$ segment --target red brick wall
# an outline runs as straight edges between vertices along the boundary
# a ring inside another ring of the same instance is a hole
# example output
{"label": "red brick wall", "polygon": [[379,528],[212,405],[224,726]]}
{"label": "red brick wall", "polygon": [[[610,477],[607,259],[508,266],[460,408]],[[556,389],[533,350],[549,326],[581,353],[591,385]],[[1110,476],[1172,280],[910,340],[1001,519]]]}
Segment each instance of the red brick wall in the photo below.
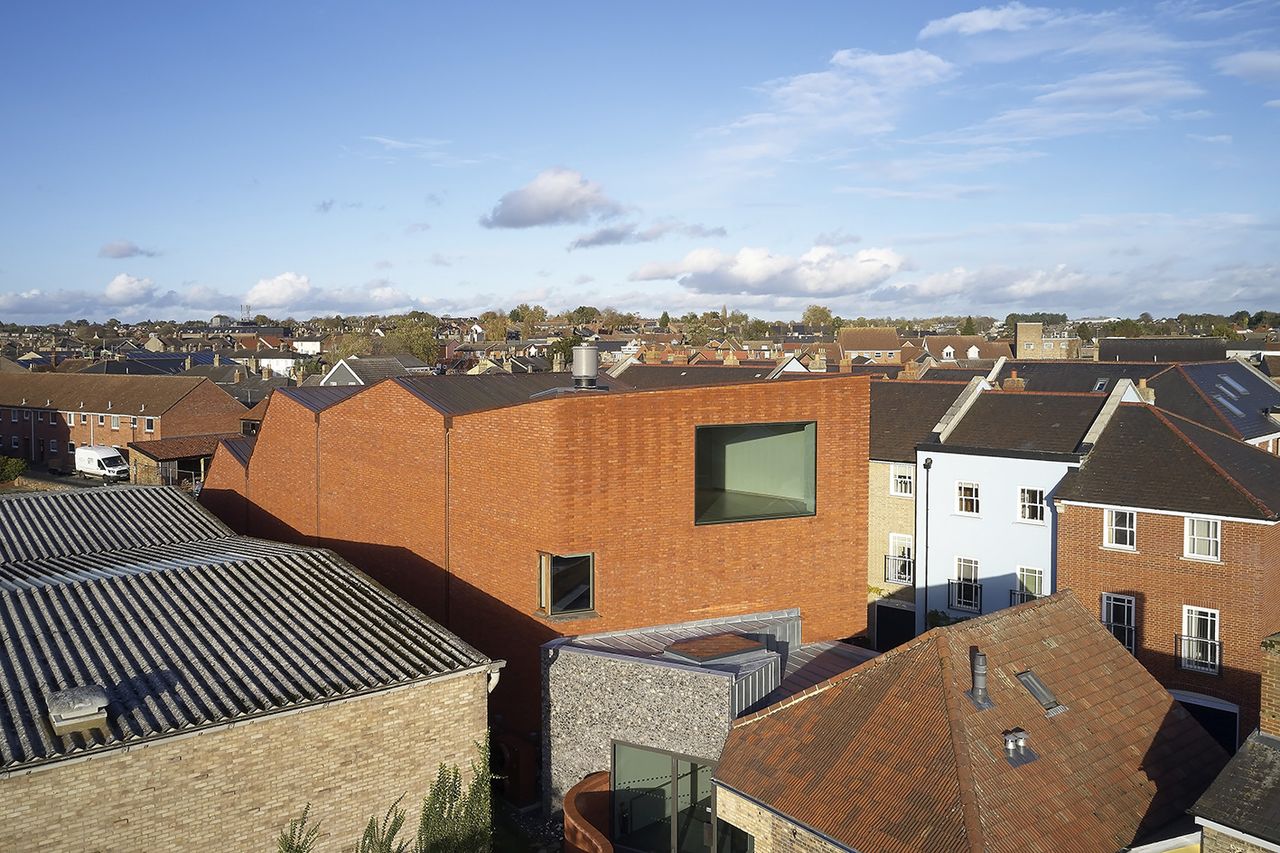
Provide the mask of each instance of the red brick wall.
{"label": "red brick wall", "polygon": [[[1104,509],[1069,505],[1061,507],[1058,522],[1058,588],[1070,588],[1084,601],[1100,611],[1102,592],[1133,595],[1137,602],[1137,657],[1167,689],[1188,690],[1233,702],[1240,706],[1239,735],[1246,736],[1258,723],[1261,658],[1260,641],[1280,628],[1280,611],[1277,606],[1280,571],[1277,555],[1280,544],[1280,527],[1223,521],[1220,564],[1183,558],[1183,517],[1138,512],[1137,519],[1137,551],[1127,552],[1102,548]],[[1181,670],[1176,667],[1176,635],[1183,633],[1183,605],[1219,610],[1223,673],[1218,676]]]}
{"label": "red brick wall", "polygon": [[248,534],[247,502],[246,497],[248,485],[247,472],[223,445],[219,444],[210,462],[198,500],[237,533]]}
{"label": "red brick wall", "polygon": [[[488,654],[509,661],[491,701],[496,729],[525,734],[539,730],[541,689],[538,647],[553,637],[791,607],[801,607],[806,641],[845,637],[865,630],[869,379],[843,378],[611,395],[570,396],[452,418],[447,430],[449,477],[445,483],[446,419],[393,381],[379,383],[326,410],[317,416],[279,394],[272,399],[248,469],[248,533],[291,541],[316,541],[342,554]],[[700,424],[773,422],[817,420],[817,513],[813,517],[701,526],[693,524],[694,426]],[[557,553],[595,552],[597,613],[590,618],[552,619],[537,613],[537,557],[539,550]],[[221,496],[206,503],[211,509],[235,504],[224,492],[235,487],[234,462],[219,453],[209,478]]]}
{"label": "red brick wall", "polygon": [[448,622],[444,559],[444,417],[395,382],[382,382],[321,413],[319,446],[320,540],[437,620]]}
{"label": "red brick wall", "polygon": [[163,418],[156,422],[162,427],[152,438],[219,433],[238,433],[240,429],[239,419],[248,410],[239,401],[213,382],[206,378],[164,414]]}
{"label": "red brick wall", "polygon": [[248,532],[254,536],[311,544],[315,540],[317,511],[316,492],[317,414],[284,395],[273,395],[249,465],[247,500]]}

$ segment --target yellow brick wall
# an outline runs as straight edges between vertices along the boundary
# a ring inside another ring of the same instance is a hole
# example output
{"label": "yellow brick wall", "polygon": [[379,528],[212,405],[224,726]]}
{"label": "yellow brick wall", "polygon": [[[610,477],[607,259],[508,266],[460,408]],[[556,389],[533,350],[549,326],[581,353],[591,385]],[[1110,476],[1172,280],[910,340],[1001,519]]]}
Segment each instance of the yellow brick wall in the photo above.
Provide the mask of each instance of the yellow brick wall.
{"label": "yellow brick wall", "polygon": [[809,831],[789,822],[718,785],[715,792],[717,817],[750,834],[754,840],[754,853],[788,853],[793,850],[802,853],[833,853],[842,849]]}
{"label": "yellow brick wall", "polygon": [[886,582],[884,575],[884,556],[889,553],[889,538],[891,533],[911,535],[914,543],[915,511],[915,499],[890,495],[890,482],[891,462],[871,461],[869,465],[868,501],[867,594],[869,616],[868,637],[875,639],[875,601],[888,598],[910,604],[914,604],[914,588]]}
{"label": "yellow brick wall", "polygon": [[401,793],[410,815],[408,830],[416,830],[416,814],[441,761],[468,770],[475,754],[473,745],[486,735],[486,675],[483,671],[424,683],[385,693],[250,722],[193,736],[158,740],[146,747],[108,753],[100,757],[0,781],[0,851],[55,853],[140,853],[171,851],[274,851],[277,833],[310,802],[321,829],[317,853],[353,850],[370,815],[382,816]]}
{"label": "yellow brick wall", "polygon": [[1266,853],[1267,848],[1234,838],[1205,826],[1202,832],[1202,838],[1201,849],[1202,853]]}

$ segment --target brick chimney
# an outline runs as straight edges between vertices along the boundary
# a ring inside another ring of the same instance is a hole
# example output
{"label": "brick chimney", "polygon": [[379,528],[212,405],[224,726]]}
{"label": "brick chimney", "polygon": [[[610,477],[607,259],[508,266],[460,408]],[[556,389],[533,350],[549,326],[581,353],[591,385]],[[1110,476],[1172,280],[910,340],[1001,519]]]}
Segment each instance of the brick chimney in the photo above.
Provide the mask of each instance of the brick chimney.
{"label": "brick chimney", "polygon": [[723,360],[724,366],[739,366],[740,362],[734,350],[730,349],[726,353]]}
{"label": "brick chimney", "polygon": [[260,375],[262,379],[267,380],[271,378],[273,374],[272,369],[266,366],[263,366],[260,371]]}
{"label": "brick chimney", "polygon": [[1020,379],[1016,370],[1010,370],[1010,375],[1006,378],[1002,384],[1003,391],[1018,391],[1025,390],[1025,379]]}
{"label": "brick chimney", "polygon": [[898,379],[908,380],[912,381],[920,379],[923,371],[923,366],[919,361],[911,360],[903,364],[900,372],[898,375]]}
{"label": "brick chimney", "polygon": [[221,366],[222,361],[220,352],[215,352],[213,356],[213,362],[214,366]]}
{"label": "brick chimney", "polygon": [[1280,737],[1280,632],[1264,638],[1261,643],[1262,652],[1260,718],[1259,727],[1261,732],[1276,737]]}
{"label": "brick chimney", "polygon": [[1155,389],[1149,388],[1146,377],[1140,377],[1137,383],[1136,390],[1139,396],[1149,405],[1155,405]]}
{"label": "brick chimney", "polygon": [[851,358],[845,357],[840,360],[839,365],[839,372],[844,373],[852,373],[852,362]]}
{"label": "brick chimney", "polygon": [[193,361],[192,356],[188,355],[185,360],[185,369],[189,371],[193,366]]}
{"label": "brick chimney", "polygon": [[689,355],[687,351],[685,352],[673,353],[671,359],[671,363],[677,365],[687,365],[689,362]]}
{"label": "brick chimney", "polygon": [[827,368],[826,357],[826,352],[824,348],[818,348],[813,357],[810,367],[811,371],[825,373]]}

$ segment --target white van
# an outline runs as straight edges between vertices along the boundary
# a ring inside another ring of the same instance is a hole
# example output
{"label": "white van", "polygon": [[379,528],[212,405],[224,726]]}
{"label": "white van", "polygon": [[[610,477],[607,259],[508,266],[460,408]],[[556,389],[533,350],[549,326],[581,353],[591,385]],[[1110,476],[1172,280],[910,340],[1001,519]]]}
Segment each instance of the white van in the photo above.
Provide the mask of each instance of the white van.
{"label": "white van", "polygon": [[109,446],[80,446],[75,449],[75,475],[82,477],[98,477],[107,480],[128,480],[128,466],[117,449]]}

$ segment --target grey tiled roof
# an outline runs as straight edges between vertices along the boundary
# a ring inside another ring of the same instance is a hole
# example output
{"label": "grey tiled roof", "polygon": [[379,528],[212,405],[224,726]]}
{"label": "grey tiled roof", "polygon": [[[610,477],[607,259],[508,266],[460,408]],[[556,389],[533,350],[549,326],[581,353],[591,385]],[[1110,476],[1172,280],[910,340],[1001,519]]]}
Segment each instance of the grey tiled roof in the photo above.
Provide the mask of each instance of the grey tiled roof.
{"label": "grey tiled roof", "polygon": [[1191,809],[1193,814],[1240,831],[1273,844],[1280,844],[1280,738],[1255,731],[1231,760],[1213,783]]}
{"label": "grey tiled roof", "polygon": [[[156,487],[12,498],[0,502],[7,518],[21,518],[37,535],[15,548],[9,525],[0,530],[0,722],[0,771],[23,769],[69,757],[401,685],[490,663],[486,657],[325,550],[237,537],[178,491]],[[58,737],[47,720],[50,693],[95,684],[104,686],[109,700],[107,730]],[[133,509],[146,508],[153,525],[132,524]],[[59,522],[81,517],[74,535],[60,535]],[[110,531],[107,541],[82,528]],[[13,561],[11,553],[40,554]],[[161,535],[140,536],[158,526]]]}

